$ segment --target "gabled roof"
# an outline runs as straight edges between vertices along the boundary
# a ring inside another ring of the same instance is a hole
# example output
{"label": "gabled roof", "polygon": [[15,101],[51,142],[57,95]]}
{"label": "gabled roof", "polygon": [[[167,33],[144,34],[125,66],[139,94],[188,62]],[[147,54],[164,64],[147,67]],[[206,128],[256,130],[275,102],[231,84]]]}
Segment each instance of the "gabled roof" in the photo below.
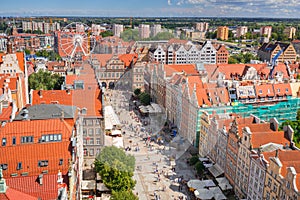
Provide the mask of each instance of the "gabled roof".
{"label": "gabled roof", "polygon": [[225,75],[225,79],[229,80],[232,79],[232,75],[238,75],[242,77],[244,70],[244,69],[246,65],[244,64],[219,64],[218,67],[219,72],[223,73]]}
{"label": "gabled roof", "polygon": [[24,74],[25,72],[25,64],[24,53],[22,52],[17,52],[14,54],[16,54],[18,62],[20,69]]}
{"label": "gabled roof", "polygon": [[113,57],[113,54],[91,54],[91,59],[97,59],[99,62],[101,67],[105,66],[109,60]]}
{"label": "gabled roof", "polygon": [[273,97],[275,96],[273,86],[272,84],[262,84],[260,85],[255,85],[256,96],[259,98],[260,97]]}
{"label": "gabled roof", "polygon": [[121,61],[123,62],[125,67],[130,67],[130,64],[133,63],[133,64],[136,63],[138,57],[137,54],[122,54],[118,56]]}
{"label": "gabled roof", "polygon": [[69,105],[74,106],[73,99],[74,98],[73,95],[74,91],[72,90],[68,91],[64,90],[34,90],[32,93],[32,105],[41,104],[48,104],[55,103],[63,105]]}
{"label": "gabled roof", "polygon": [[[23,193],[27,194],[32,198],[29,198],[28,196],[28,200],[34,199],[57,199],[58,195],[57,178],[57,174],[44,174],[43,177],[43,183],[41,186],[37,180],[38,176],[37,176],[15,177],[6,179],[7,185],[11,188],[15,190],[17,190]],[[13,200],[19,199],[26,200],[27,200],[26,198],[24,199],[19,197]]]}
{"label": "gabled roof", "polygon": [[276,83],[278,84],[274,84],[273,87],[274,87],[274,91],[275,95],[280,96],[285,96],[283,95],[290,96],[292,95],[292,92],[291,87],[289,83]]}
{"label": "gabled roof", "polygon": [[166,70],[167,67],[173,69],[173,71],[179,72],[183,72],[187,75],[199,75],[198,70],[197,72],[195,64],[175,64],[167,65],[165,64],[164,66]]}
{"label": "gabled roof", "polygon": [[[11,138],[14,134],[5,135],[10,145],[9,147],[4,147],[0,148],[2,155],[0,159],[0,164],[7,164],[8,167],[7,170],[3,170],[3,174],[5,178],[11,177],[11,173],[12,174],[16,173],[18,177],[22,176],[22,173],[28,173],[29,176],[36,176],[40,174],[45,170],[47,170],[49,174],[53,174],[60,170],[65,174],[68,173],[69,165],[69,161],[71,158],[71,143],[69,139],[63,138],[63,141],[59,142],[50,142],[38,143],[38,139],[41,138],[41,134],[58,134],[63,130],[48,131],[44,128],[40,135],[38,135],[36,133],[29,133],[15,134],[17,142],[21,140],[21,136],[30,136],[34,135],[35,144],[23,144],[17,143],[17,146],[11,146],[12,142]],[[44,160],[48,161],[48,166],[39,167],[39,161],[44,161]],[[22,162],[22,169],[17,170],[18,163]],[[69,132],[68,138],[70,138],[71,132]],[[64,138],[66,133],[62,133]],[[63,163],[60,165],[61,158]],[[35,127],[30,127],[33,129]]]}
{"label": "gabled roof", "polygon": [[6,191],[6,193],[0,193],[0,199],[3,200],[15,200],[19,199],[26,200],[37,200],[38,198],[19,191],[13,188],[9,187],[8,187]]}

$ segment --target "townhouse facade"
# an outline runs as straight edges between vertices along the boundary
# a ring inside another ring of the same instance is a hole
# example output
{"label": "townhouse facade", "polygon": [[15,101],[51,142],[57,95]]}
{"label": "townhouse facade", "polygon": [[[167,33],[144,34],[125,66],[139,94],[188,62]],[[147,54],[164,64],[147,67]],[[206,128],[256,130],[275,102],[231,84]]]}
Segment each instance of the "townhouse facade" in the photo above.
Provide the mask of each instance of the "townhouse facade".
{"label": "townhouse facade", "polygon": [[212,44],[211,41],[207,41],[201,46],[192,44],[182,45],[172,45],[166,46],[158,45],[157,47],[153,47],[149,49],[149,60],[165,64],[192,64],[196,63],[215,64],[228,63],[228,58],[229,54],[225,46],[221,45]]}
{"label": "townhouse facade", "polygon": [[259,58],[263,61],[272,62],[272,60],[276,54],[280,51],[282,51],[277,60],[280,62],[284,63],[285,62],[293,63],[296,61],[297,55],[296,51],[292,44],[293,43],[282,43],[278,42],[274,44],[270,42],[271,43],[264,43],[258,50],[257,54]]}

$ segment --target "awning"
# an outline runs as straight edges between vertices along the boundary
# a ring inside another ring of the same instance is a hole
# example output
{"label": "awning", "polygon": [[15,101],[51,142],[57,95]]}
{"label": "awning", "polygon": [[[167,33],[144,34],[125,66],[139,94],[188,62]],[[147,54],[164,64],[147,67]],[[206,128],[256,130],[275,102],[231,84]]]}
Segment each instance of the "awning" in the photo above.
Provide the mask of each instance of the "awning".
{"label": "awning", "polygon": [[194,194],[196,197],[197,198],[201,199],[202,200],[209,200],[213,198],[214,196],[212,192],[213,191],[211,191],[207,189],[198,189],[200,190],[196,190],[195,189]]}
{"label": "awning", "polygon": [[217,164],[216,164],[211,167],[207,169],[210,171],[210,172],[215,178],[219,176],[224,173],[224,170]]}
{"label": "awning", "polygon": [[111,135],[113,136],[118,135],[122,135],[122,134],[121,130],[112,130]]}
{"label": "awning", "polygon": [[221,178],[216,178],[216,180],[218,183],[219,187],[223,190],[227,190],[232,189],[232,187],[226,177],[219,177]]}

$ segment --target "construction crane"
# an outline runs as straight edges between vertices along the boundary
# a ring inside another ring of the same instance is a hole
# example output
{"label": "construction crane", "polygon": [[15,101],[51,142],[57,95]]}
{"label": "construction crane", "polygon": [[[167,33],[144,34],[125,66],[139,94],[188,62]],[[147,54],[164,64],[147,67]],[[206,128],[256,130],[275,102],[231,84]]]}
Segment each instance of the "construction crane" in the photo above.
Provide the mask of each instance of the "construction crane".
{"label": "construction crane", "polygon": [[274,70],[277,65],[276,60],[277,62],[278,57],[283,53],[284,49],[282,49],[278,52],[277,53],[272,59],[271,66],[270,74],[269,75],[269,79],[272,80],[273,78],[273,74]]}

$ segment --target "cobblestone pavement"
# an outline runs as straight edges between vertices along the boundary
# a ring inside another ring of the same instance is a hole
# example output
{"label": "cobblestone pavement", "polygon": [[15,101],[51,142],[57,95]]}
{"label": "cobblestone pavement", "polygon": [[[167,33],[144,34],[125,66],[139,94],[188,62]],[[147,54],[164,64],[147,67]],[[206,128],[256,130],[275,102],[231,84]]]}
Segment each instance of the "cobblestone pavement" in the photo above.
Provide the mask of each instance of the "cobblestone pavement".
{"label": "cobblestone pavement", "polygon": [[[149,130],[148,126],[143,127],[141,123],[136,120],[137,115],[133,111],[129,111],[128,107],[119,106],[115,108],[120,120],[123,125],[122,131],[126,132],[123,137],[124,147],[130,147],[131,151],[126,152],[136,157],[136,169],[134,173],[134,178],[137,182],[134,191],[138,196],[140,200],[154,200],[158,199],[163,200],[172,200],[181,198],[184,199],[191,199],[188,194],[189,194],[184,184],[178,183],[178,179],[188,180],[195,178],[195,172],[191,167],[186,164],[186,159],[191,155],[187,152],[183,152],[181,156],[175,160],[176,165],[175,167],[175,171],[172,171],[172,167],[170,164],[170,155],[176,151],[169,146],[167,142],[160,146],[156,141],[152,141],[144,140],[145,137],[151,133],[142,131],[144,129]],[[124,99],[121,94],[113,97],[117,99]],[[155,124],[151,125],[155,127]]]}

